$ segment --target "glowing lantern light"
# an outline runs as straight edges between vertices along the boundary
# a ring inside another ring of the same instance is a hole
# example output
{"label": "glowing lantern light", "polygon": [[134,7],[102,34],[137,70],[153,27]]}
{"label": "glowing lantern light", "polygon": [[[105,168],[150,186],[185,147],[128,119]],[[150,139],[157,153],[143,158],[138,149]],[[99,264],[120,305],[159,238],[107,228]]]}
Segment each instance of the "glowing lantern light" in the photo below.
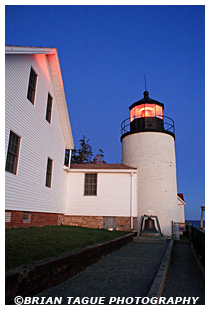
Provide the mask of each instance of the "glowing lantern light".
{"label": "glowing lantern light", "polygon": [[155,117],[162,118],[163,109],[161,106],[153,104],[151,104],[145,103],[147,104],[142,104],[135,107],[130,111],[130,115],[131,123],[134,119],[138,118],[151,117]]}

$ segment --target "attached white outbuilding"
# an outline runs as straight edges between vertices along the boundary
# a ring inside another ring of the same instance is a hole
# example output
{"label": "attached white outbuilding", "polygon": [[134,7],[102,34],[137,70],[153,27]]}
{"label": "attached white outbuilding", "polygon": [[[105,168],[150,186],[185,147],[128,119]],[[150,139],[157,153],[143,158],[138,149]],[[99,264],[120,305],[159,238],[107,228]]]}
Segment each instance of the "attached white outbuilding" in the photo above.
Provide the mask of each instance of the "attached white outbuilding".
{"label": "attached white outbuilding", "polygon": [[[137,216],[137,169],[121,164],[72,164],[70,168],[65,170],[68,172],[67,180],[66,215],[77,216],[86,216],[87,221],[89,220],[93,223],[93,217],[100,216],[101,225],[104,220],[104,227],[108,225],[105,225],[106,217],[113,217],[113,222],[117,224],[120,218],[122,223],[130,221],[130,228],[133,229],[133,218]],[[95,182],[92,181],[95,177]],[[119,226],[116,224],[115,228]]]}
{"label": "attached white outbuilding", "polygon": [[179,223],[183,223],[184,225],[185,221],[185,211],[184,206],[185,208],[186,202],[184,201],[184,197],[182,193],[178,193],[177,197],[178,213],[178,221]]}
{"label": "attached white outbuilding", "polygon": [[[88,227],[108,228],[112,229],[137,230],[137,223],[138,217],[145,215],[160,215],[151,209],[147,214],[144,210],[138,209],[138,198],[139,194],[137,185],[138,171],[136,168],[121,164],[72,164],[70,168],[65,168],[68,173],[67,180],[67,186],[66,207],[65,214],[67,217],[63,224],[80,225]],[[176,197],[176,215],[179,215],[177,221],[184,223],[184,206],[185,202],[181,199],[182,194],[178,194]],[[89,178],[92,176],[90,188],[92,187],[91,191],[86,193],[86,187],[89,187]],[[163,221],[160,222],[162,234],[165,234],[164,230]],[[172,219],[169,219],[169,230],[171,230],[171,223]],[[160,219],[162,219],[162,210]],[[93,177],[96,180],[93,182]]]}

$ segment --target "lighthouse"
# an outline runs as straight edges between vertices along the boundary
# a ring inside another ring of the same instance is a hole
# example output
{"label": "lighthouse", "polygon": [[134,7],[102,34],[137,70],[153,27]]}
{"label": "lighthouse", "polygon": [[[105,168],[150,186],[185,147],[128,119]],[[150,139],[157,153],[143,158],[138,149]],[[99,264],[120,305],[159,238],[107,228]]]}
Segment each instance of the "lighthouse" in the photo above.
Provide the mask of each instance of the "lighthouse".
{"label": "lighthouse", "polygon": [[137,168],[138,172],[137,177],[137,217],[145,219],[148,215],[148,220],[153,221],[153,216],[157,221],[158,228],[163,236],[171,236],[172,232],[172,222],[178,222],[177,191],[175,148],[175,132],[174,121],[163,114],[164,104],[149,97],[149,92],[145,89],[144,97],[140,100],[132,104],[129,108],[131,116],[122,122],[121,127],[122,157],[122,163]]}

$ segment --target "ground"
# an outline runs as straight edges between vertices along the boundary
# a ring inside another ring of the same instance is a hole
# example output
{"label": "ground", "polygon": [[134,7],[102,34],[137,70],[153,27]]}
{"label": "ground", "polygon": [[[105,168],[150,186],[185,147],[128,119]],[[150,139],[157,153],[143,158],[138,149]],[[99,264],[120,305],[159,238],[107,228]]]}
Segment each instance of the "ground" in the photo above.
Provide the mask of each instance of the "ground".
{"label": "ground", "polygon": [[6,230],[5,237],[5,251],[6,257],[5,262],[6,270],[9,270],[47,258],[56,256],[60,254],[68,252],[74,249],[79,249],[91,245],[104,242],[123,235],[128,234],[128,232],[118,231],[110,231],[102,229],[92,229],[79,227],[63,226],[47,226],[39,228],[37,227],[10,229]]}

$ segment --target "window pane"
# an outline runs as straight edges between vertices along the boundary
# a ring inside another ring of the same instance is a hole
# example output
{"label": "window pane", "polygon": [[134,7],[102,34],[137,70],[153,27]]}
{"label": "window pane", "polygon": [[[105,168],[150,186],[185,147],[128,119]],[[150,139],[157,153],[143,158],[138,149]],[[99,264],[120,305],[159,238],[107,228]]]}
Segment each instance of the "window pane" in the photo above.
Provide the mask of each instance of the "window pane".
{"label": "window pane", "polygon": [[47,162],[46,177],[46,185],[47,187],[51,187],[52,173],[52,164],[53,162],[49,157]]}
{"label": "window pane", "polygon": [[17,168],[19,152],[20,139],[21,138],[11,131],[10,130],[10,135],[8,147],[7,157],[6,161],[6,165],[5,170],[8,172],[15,174],[17,173]]}
{"label": "window pane", "polygon": [[27,212],[24,212],[23,217],[23,222],[26,223],[31,221],[31,213]]}
{"label": "window pane", "polygon": [[29,80],[28,90],[27,97],[31,102],[33,104],[34,104],[35,92],[36,86],[37,76],[33,69],[31,68]]}
{"label": "window pane", "polygon": [[47,106],[46,115],[46,119],[50,124],[51,120],[52,105],[52,96],[51,98],[50,94],[48,94]]}
{"label": "window pane", "polygon": [[161,106],[157,105],[156,106],[156,116],[162,119],[163,119],[163,108]]}
{"label": "window pane", "polygon": [[145,104],[144,111],[143,109],[141,113],[142,117],[155,117],[155,104]]}
{"label": "window pane", "polygon": [[85,174],[85,182],[84,191],[84,195],[97,195],[97,174]]}

